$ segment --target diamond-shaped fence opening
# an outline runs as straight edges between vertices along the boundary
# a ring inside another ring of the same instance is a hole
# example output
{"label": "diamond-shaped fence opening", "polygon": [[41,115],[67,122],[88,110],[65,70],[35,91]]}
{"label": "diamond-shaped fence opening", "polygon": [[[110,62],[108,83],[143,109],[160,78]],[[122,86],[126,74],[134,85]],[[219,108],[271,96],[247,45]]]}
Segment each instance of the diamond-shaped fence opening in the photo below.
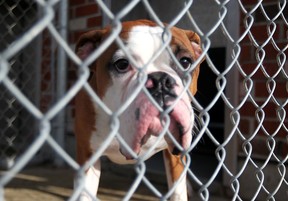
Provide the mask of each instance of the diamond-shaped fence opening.
{"label": "diamond-shaped fence opening", "polygon": [[[69,1],[15,0],[8,1],[0,0],[0,169],[0,200],[16,200],[25,197],[29,200],[39,200],[42,195],[44,200],[76,200],[81,190],[85,192],[91,187],[83,187],[85,181],[83,177],[85,166],[93,166],[112,139],[116,138],[126,151],[138,158],[135,166],[114,166],[107,158],[102,159],[102,175],[98,194],[90,196],[92,200],[168,200],[180,182],[168,189],[161,154],[157,154],[147,161],[133,153],[123,137],[120,118],[130,107],[138,93],[143,92],[152,103],[157,105],[150,94],[141,87],[136,91],[118,108],[104,104],[86,81],[93,75],[86,66],[102,55],[112,42],[117,44],[127,57],[133,60],[133,53],[125,48],[125,42],[118,37],[121,28],[120,23],[127,20],[148,19],[155,21],[161,27],[165,21],[167,27],[174,26],[195,31],[200,37],[202,42],[201,46],[206,60],[201,65],[197,92],[192,102],[196,115],[196,125],[193,131],[193,140],[186,157],[185,169],[187,177],[189,200],[288,200],[287,167],[288,149],[287,138],[287,88],[288,8],[286,0],[249,1],[244,0],[232,1],[199,1],[135,0],[131,1],[121,0],[73,0]],[[75,141],[74,130],[75,104],[73,98],[81,88],[85,89],[107,120],[107,137],[84,166],[79,166],[75,159]],[[96,29],[101,29],[108,24],[112,25],[111,34],[86,61],[81,62],[74,52],[76,42],[83,33]],[[169,30],[163,30],[161,51],[170,51],[165,37],[169,38]],[[139,86],[148,78],[141,70],[141,66],[137,66]],[[178,144],[171,133],[163,131],[160,135],[170,139],[172,143]],[[162,111],[164,124],[170,121]],[[160,53],[157,52],[148,63],[154,61]],[[73,190],[73,177],[81,179],[75,181],[75,185]],[[15,192],[20,187],[25,194]]]}

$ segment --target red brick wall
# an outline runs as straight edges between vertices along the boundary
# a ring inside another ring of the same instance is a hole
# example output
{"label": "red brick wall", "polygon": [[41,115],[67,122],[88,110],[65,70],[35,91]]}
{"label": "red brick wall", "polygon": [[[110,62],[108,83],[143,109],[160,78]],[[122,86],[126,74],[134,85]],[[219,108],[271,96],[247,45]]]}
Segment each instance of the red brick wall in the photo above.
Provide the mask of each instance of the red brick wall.
{"label": "red brick wall", "polygon": [[[102,27],[102,18],[101,11],[95,1],[91,0],[69,0],[69,23],[68,21],[69,29],[68,27],[69,33],[68,37],[70,46],[74,49],[75,44],[79,38],[81,34],[90,30],[94,29],[98,29]],[[68,88],[74,83],[77,78],[76,68],[78,68],[74,65],[72,61],[69,61],[68,70]],[[67,129],[73,132],[74,105],[73,100],[69,107],[67,117],[67,125],[70,125],[70,129]]]}
{"label": "red brick wall", "polygon": [[101,27],[102,23],[102,19],[101,12],[98,6],[95,2],[96,1],[86,0],[70,0],[69,3],[69,30],[70,28],[69,37],[69,43],[74,44],[82,33],[92,29],[99,28]]}
{"label": "red brick wall", "polygon": [[[281,125],[281,119],[277,115],[277,110],[284,110],[280,113],[285,119],[284,125],[288,126],[288,118],[283,115],[287,110],[288,106],[284,104],[288,97],[286,86],[287,78],[280,70],[282,66],[286,73],[288,66],[284,61],[284,56],[278,57],[283,63],[277,63],[277,55],[287,46],[288,28],[284,21],[280,16],[274,21],[275,25],[269,25],[269,23],[265,18],[259,6],[252,15],[254,18],[254,22],[251,28],[251,32],[252,38],[247,35],[240,43],[241,47],[240,65],[246,75],[240,74],[240,101],[243,100],[248,93],[243,84],[245,83],[252,87],[251,94],[252,99],[248,97],[247,101],[240,110],[241,117],[240,126],[240,130],[246,139],[252,137],[253,154],[262,157],[267,157],[269,151],[266,140],[273,136],[276,141],[274,153],[278,156],[286,156],[287,152],[287,144],[286,139],[288,132],[285,127]],[[279,9],[276,0],[263,0],[264,8],[270,18],[276,17]],[[242,0],[248,12],[255,6],[257,0]],[[241,35],[246,31],[245,23],[245,14],[241,11],[240,24]],[[259,55],[264,58],[261,66],[256,58],[256,53],[260,50],[259,46],[264,46],[265,55],[261,51]],[[271,37],[266,30],[270,27],[271,33],[275,27],[276,30],[273,34],[273,40],[268,38]],[[242,146],[243,140],[239,139],[239,151],[243,152]],[[272,89],[275,88],[272,98],[268,86]],[[288,7],[283,12],[287,19]],[[257,121],[255,113],[258,114],[260,120]],[[287,55],[288,50],[284,50],[283,54]],[[263,118],[264,120],[263,124],[259,122]],[[270,77],[275,77],[271,82]],[[254,100],[258,107],[253,104]],[[253,42],[253,38],[258,43]],[[262,112],[257,112],[262,108]],[[269,101],[266,105],[267,98]],[[253,84],[249,80],[253,80]],[[278,47],[281,51],[277,50]]]}
{"label": "red brick wall", "polygon": [[[68,37],[69,43],[73,49],[76,42],[79,37],[82,33],[95,28],[100,28],[102,24],[102,20],[101,13],[95,1],[89,0],[69,0],[68,33],[69,33]],[[57,48],[53,49],[52,45],[54,38],[50,34],[48,30],[45,30],[42,35],[42,53],[41,84],[41,90],[40,107],[43,112],[46,112],[56,100],[55,101],[55,90],[52,84],[55,84],[55,80],[52,83],[51,78],[55,79],[56,73],[54,68],[53,72],[51,69],[55,67],[55,63],[52,63],[51,57],[56,58]],[[73,63],[68,57],[68,88],[74,83],[77,78],[76,73],[76,68]],[[67,118],[69,119],[66,125],[73,124],[71,117],[73,112],[73,103],[69,105]]]}

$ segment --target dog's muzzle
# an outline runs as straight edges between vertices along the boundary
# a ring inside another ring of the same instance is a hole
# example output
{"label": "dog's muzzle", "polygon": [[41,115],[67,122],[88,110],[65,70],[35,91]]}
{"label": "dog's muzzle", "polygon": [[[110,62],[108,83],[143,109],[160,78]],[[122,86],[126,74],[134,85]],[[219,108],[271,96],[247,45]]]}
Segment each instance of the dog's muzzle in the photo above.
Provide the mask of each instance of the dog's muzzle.
{"label": "dog's muzzle", "polygon": [[147,80],[146,85],[145,85],[148,90],[154,99],[159,105],[159,106],[165,110],[167,107],[167,103],[172,101],[176,99],[177,97],[174,88],[176,84],[176,82],[174,78],[168,74],[163,72],[155,72],[150,74],[149,73]]}
{"label": "dog's muzzle", "polygon": [[[173,104],[172,110],[168,113],[169,119],[169,130],[174,138],[184,150],[188,149],[190,145],[192,137],[192,130],[194,118],[192,108],[187,94],[183,94],[178,100],[178,96],[183,89],[177,81],[169,74],[165,72],[154,72],[147,75],[147,79],[145,86],[151,96],[150,98],[143,92],[141,92],[127,110],[122,114],[123,124],[129,119],[130,127],[121,127],[120,132],[132,150],[137,154],[141,154],[141,148],[147,143],[151,136],[158,136],[163,130],[163,126],[167,123],[166,119],[162,117],[162,114],[151,100],[151,97],[164,111]],[[169,136],[165,135],[164,137],[169,149],[172,154],[179,154],[180,150],[175,145]],[[133,159],[130,153],[124,147],[120,147],[120,152],[128,159]],[[134,119],[130,116],[134,113]]]}

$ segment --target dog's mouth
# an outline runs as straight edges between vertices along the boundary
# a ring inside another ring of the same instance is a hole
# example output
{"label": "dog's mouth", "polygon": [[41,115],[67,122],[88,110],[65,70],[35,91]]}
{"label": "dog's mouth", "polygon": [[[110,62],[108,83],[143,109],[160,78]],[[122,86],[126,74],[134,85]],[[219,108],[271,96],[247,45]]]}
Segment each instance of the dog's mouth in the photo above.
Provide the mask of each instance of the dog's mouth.
{"label": "dog's mouth", "polygon": [[[175,106],[168,116],[170,121],[166,120],[166,118],[161,117],[161,112],[149,101],[142,101],[135,110],[136,120],[136,132],[133,136],[133,139],[130,145],[131,149],[138,155],[141,151],[141,147],[145,145],[151,136],[158,136],[165,132],[164,138],[168,146],[170,152],[175,155],[179,155],[182,150],[187,150],[191,144],[192,136],[192,129],[194,120],[193,117],[193,112],[190,105],[190,108],[185,101],[180,99],[175,105]],[[129,152],[121,150],[122,154],[128,159],[134,159]],[[167,134],[167,130],[164,130],[169,122],[170,122],[168,129],[171,135]],[[178,146],[175,145],[175,140],[178,144]]]}
{"label": "dog's mouth", "polygon": [[[178,155],[182,152],[181,151],[174,143],[172,138],[183,148],[189,148],[184,146],[187,145],[183,143],[183,136],[184,136],[189,133],[189,128],[187,128],[187,125],[182,125],[182,123],[177,121],[174,115],[172,115],[173,111],[172,111],[171,115],[169,115],[170,120],[170,124],[168,128],[169,131],[172,136],[168,136],[168,134],[165,135],[166,142],[168,143],[169,148],[170,152],[174,155]],[[154,126],[155,122],[151,123],[153,124],[150,124],[147,134],[143,136],[142,140],[141,141],[141,146],[142,146],[147,142],[151,135],[157,136],[162,133],[163,129],[167,123],[163,121],[163,122],[160,129],[158,129],[158,126]],[[159,116],[159,122],[161,122],[161,118]],[[157,129],[155,129],[153,128],[157,127]]]}

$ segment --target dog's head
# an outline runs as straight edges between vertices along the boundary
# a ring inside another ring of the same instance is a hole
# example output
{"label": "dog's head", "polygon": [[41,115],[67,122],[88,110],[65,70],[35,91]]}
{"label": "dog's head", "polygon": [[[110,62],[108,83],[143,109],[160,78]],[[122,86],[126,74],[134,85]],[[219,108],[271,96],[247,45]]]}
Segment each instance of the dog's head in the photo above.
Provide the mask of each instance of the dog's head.
{"label": "dog's head", "polygon": [[[137,20],[139,21],[126,22],[122,24],[122,30],[119,36],[122,40],[130,57],[116,43],[112,43],[90,67],[92,76],[89,81],[92,87],[105,104],[113,111],[117,111],[125,102],[130,101],[129,105],[119,117],[120,121],[119,133],[124,139],[136,154],[141,154],[145,146],[151,146],[152,141],[150,139],[160,134],[165,126],[166,122],[170,122],[168,128],[178,143],[185,149],[189,148],[192,138],[192,130],[194,122],[194,115],[191,104],[191,95],[195,94],[197,90],[197,82],[200,62],[193,71],[189,71],[194,62],[198,59],[202,51],[200,47],[200,38],[196,33],[174,27],[171,30],[172,37],[169,43],[171,49],[170,53],[167,48],[161,49],[168,37],[157,24],[146,20]],[[76,46],[77,55],[84,60],[111,34],[111,28],[87,32],[81,36]],[[109,130],[109,119],[105,118],[102,110],[95,108],[97,116],[96,121],[97,135],[102,136]],[[179,152],[170,138],[171,137],[165,136],[166,142],[171,152],[175,154]],[[120,145],[120,151],[128,160],[132,157],[128,150]],[[167,108],[170,112],[169,114],[170,120],[164,119],[160,110],[165,111]],[[190,79],[187,78],[179,65],[190,73]],[[184,89],[189,83],[190,95]],[[171,52],[177,60],[179,64],[172,59]],[[159,145],[159,149],[166,145]],[[149,100],[152,96],[154,101]],[[128,58],[133,58],[132,61]]]}

